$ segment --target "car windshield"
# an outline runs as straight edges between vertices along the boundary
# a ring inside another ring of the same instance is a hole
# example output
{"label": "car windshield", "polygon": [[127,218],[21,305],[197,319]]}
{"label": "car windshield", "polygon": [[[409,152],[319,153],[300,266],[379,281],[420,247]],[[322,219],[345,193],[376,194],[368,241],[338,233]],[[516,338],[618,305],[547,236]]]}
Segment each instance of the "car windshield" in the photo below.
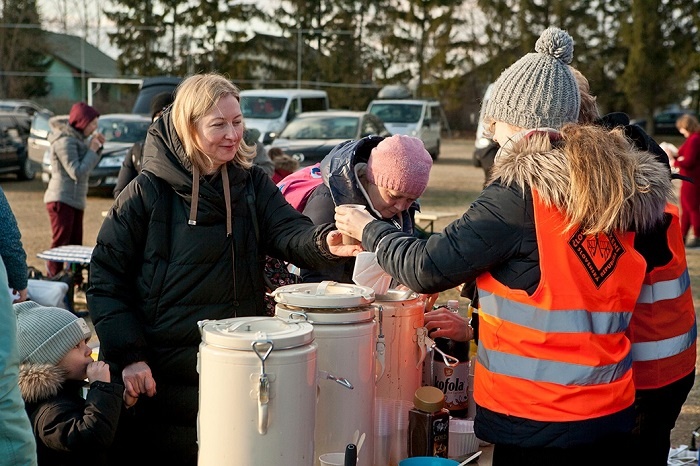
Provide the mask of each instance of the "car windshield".
{"label": "car windshield", "polygon": [[420,120],[422,109],[422,105],[387,103],[374,103],[369,112],[379,117],[384,123],[415,123]]}
{"label": "car windshield", "polygon": [[100,118],[98,121],[98,131],[102,133],[105,137],[105,142],[133,143],[143,141],[146,137],[147,131],[151,121],[147,119],[141,120],[126,120],[110,118]]}
{"label": "car windshield", "polygon": [[356,137],[358,132],[359,118],[350,116],[316,116],[312,117],[298,118],[290,122],[281,133],[279,137],[285,139],[352,139]]}
{"label": "car windshield", "polygon": [[287,98],[281,97],[241,96],[240,100],[241,110],[244,118],[261,119],[277,119],[281,117],[286,105]]}

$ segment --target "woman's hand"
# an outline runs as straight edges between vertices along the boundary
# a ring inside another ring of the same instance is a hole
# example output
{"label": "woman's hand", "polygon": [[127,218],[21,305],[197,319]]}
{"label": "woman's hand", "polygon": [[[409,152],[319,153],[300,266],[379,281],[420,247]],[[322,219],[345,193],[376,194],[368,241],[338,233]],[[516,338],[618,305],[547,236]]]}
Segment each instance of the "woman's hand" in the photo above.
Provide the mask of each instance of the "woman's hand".
{"label": "woman's hand", "polygon": [[473,337],[473,330],[469,324],[467,319],[461,316],[457,313],[451,311],[444,307],[439,308],[428,312],[424,314],[424,325],[428,330],[430,338],[442,337],[451,339],[457,341],[470,341]]}
{"label": "woman's hand", "polygon": [[335,207],[335,220],[336,226],[341,233],[361,241],[364,228],[369,223],[374,220],[371,214],[365,210],[340,205]]}
{"label": "woman's hand", "polygon": [[328,246],[331,253],[337,256],[344,257],[354,257],[364,250],[361,245],[347,245],[343,244],[342,236],[343,236],[341,232],[337,230],[333,230],[327,235],[326,240]]}
{"label": "woman's hand", "polygon": [[13,294],[19,295],[17,296],[19,297],[13,300],[13,304],[26,301],[28,298],[28,290],[29,289],[25,288],[22,290],[13,289]]}
{"label": "woman's hand", "polygon": [[90,150],[97,152],[103,146],[105,141],[105,137],[103,134],[99,133],[95,133],[93,137],[91,139],[89,145]]}
{"label": "woman's hand", "polygon": [[[129,365],[124,368],[122,372],[122,378],[124,382],[125,391],[124,400],[138,398],[142,394],[152,398],[156,393],[156,383],[152,375],[151,370],[146,362],[140,361]],[[134,401],[131,405],[135,403]]]}

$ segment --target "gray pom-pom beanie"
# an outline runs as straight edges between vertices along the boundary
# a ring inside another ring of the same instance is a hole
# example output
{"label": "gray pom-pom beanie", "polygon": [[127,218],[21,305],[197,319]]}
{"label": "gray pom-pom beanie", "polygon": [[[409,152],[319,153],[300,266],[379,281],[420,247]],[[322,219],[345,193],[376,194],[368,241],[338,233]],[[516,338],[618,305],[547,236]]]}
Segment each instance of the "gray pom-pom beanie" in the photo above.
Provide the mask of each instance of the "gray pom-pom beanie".
{"label": "gray pom-pom beanie", "polygon": [[73,348],[83,340],[91,337],[91,331],[84,319],[76,317],[73,313],[64,309],[53,307],[46,307],[30,300],[12,305],[17,319],[17,337],[20,356],[21,361],[39,364],[48,364],[55,365]]}
{"label": "gray pom-pom beanie", "polygon": [[567,123],[577,121],[580,107],[580,93],[575,78],[568,66],[573,58],[574,39],[566,32],[556,27],[550,27],[543,32],[535,44],[535,53],[529,53],[502,72],[494,84],[490,99],[486,102],[484,110],[484,119],[503,122],[526,129],[545,127],[557,129]]}

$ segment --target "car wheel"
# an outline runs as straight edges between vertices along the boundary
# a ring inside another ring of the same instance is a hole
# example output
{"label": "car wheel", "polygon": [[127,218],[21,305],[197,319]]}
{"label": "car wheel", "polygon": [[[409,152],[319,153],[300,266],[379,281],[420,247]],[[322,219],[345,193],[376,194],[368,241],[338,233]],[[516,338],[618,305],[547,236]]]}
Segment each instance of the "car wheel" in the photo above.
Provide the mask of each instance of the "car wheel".
{"label": "car wheel", "polygon": [[23,161],[21,168],[17,173],[18,179],[23,180],[32,180],[35,178],[36,172],[32,161],[27,157]]}
{"label": "car wheel", "polygon": [[440,152],[440,142],[438,139],[437,144],[433,152],[431,153],[430,154],[433,161],[435,161],[439,158]]}

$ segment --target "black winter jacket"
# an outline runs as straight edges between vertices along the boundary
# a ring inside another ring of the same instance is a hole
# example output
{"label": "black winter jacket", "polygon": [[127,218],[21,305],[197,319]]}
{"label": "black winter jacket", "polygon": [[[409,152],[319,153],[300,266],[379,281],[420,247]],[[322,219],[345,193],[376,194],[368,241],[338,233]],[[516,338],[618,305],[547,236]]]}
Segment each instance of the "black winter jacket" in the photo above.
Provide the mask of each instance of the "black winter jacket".
{"label": "black winter jacket", "polygon": [[20,368],[20,387],[29,419],[36,439],[38,464],[49,466],[70,466],[106,464],[108,451],[115,437],[123,404],[122,399],[124,387],[116,383],[94,382],[89,386],[86,398],[82,398],[81,393],[87,384],[81,381],[65,380],[64,372],[55,366],[43,364],[23,363]]}
{"label": "black winter jacket", "polygon": [[[385,138],[378,136],[369,136],[358,140],[350,140],[338,145],[322,160],[320,167],[323,183],[315,188],[310,194],[303,212],[317,225],[334,222],[335,206],[343,204],[360,204],[366,206],[368,211],[379,219],[379,215],[373,209],[361,186],[356,168],[357,164],[366,164],[373,148]],[[352,278],[355,262],[354,258],[341,263],[337,263],[321,269],[308,269],[302,268],[301,275],[304,282],[319,282],[325,280],[331,280],[344,283],[353,283]],[[420,209],[416,202],[399,216],[390,219],[381,219],[409,234],[414,234],[414,213]]]}
{"label": "black winter jacket", "polygon": [[178,447],[196,455],[196,418],[198,407],[198,376],[196,365],[200,337],[198,322],[244,316],[264,315],[262,266],[265,255],[281,258],[306,267],[321,267],[333,259],[324,242],[331,225],[317,226],[290,206],[268,176],[256,166],[246,170],[227,163],[230,186],[233,234],[227,237],[224,187],[220,173],[210,177],[200,177],[196,225],[188,224],[193,184],[191,166],[172,124],[170,113],[166,113],[150,127],[144,150],[143,172],[123,191],[109,212],[98,235],[90,266],[91,284],[88,294],[88,304],[100,343],[101,356],[117,364],[119,370],[136,361],[147,361],[157,384],[157,394],[154,398],[140,397],[136,410],[149,417],[176,452]]}

